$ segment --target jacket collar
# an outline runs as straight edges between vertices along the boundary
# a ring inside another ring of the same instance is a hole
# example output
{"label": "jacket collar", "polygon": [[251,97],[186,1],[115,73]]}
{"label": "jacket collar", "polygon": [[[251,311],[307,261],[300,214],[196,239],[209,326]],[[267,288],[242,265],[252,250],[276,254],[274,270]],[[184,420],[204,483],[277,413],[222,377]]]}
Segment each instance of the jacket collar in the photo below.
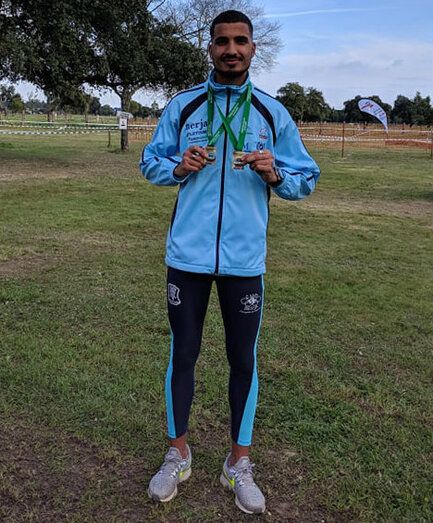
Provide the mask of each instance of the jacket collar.
{"label": "jacket collar", "polygon": [[251,81],[249,72],[245,81],[242,85],[224,84],[217,83],[215,80],[215,72],[213,69],[209,75],[207,83],[213,90],[215,92],[220,92],[229,90],[233,93],[239,94],[243,92],[250,81]]}

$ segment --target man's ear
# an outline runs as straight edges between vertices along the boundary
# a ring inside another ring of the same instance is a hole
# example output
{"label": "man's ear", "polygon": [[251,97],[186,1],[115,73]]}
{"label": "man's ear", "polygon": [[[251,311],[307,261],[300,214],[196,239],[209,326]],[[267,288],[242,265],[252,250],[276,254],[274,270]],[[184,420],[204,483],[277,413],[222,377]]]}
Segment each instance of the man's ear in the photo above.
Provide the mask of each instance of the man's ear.
{"label": "man's ear", "polygon": [[208,53],[211,57],[212,55],[211,56],[212,49],[212,42],[210,41],[208,45]]}
{"label": "man's ear", "polygon": [[253,52],[253,56],[255,56],[256,52],[256,44],[257,43],[253,42],[252,47]]}

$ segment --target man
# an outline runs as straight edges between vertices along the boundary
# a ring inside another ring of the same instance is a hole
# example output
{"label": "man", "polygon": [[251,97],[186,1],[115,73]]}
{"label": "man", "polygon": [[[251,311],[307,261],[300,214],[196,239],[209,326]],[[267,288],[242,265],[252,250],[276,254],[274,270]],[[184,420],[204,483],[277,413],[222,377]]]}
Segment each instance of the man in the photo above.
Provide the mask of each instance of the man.
{"label": "man", "polygon": [[165,109],[151,143],[144,149],[140,166],[144,177],[156,185],[180,185],[167,238],[167,297],[171,336],[170,360],[166,376],[166,404],[170,447],[160,469],[150,482],[148,492],[154,500],[169,501],[177,494],[177,484],[189,478],[191,471],[191,451],[187,443],[187,426],[194,388],[194,369],[200,348],[203,324],[212,283],[216,283],[226,335],[226,351],[230,366],[229,399],[231,411],[232,448],[224,463],[220,479],[223,485],[234,492],[237,506],[246,513],[261,513],[266,509],[264,496],[254,481],[249,453],[258,393],[256,353],[263,308],[263,275],[265,271],[266,237],[269,214],[268,202],[271,190],[279,197],[290,200],[301,199],[312,192],[319,176],[319,169],[304,147],[296,127],[286,109],[277,101],[251,84],[248,71],[256,49],[251,21],[239,11],[225,11],[212,22],[209,52],[214,68],[206,82],[175,96]]}

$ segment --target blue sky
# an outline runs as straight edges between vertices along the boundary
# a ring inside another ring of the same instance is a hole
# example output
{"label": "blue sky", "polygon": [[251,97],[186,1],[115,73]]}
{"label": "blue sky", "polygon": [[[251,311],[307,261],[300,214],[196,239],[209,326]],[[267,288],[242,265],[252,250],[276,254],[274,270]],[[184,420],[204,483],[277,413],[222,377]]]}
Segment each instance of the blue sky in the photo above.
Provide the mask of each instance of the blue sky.
{"label": "blue sky", "polygon": [[[287,82],[298,82],[305,87],[312,86],[322,91],[327,102],[333,107],[341,108],[344,101],[359,94],[365,97],[377,94],[386,102],[392,104],[399,93],[413,98],[418,89],[424,96],[433,96],[433,0],[326,0],[269,0],[263,4],[266,16],[281,22],[283,45],[277,57],[277,64],[271,73],[254,74],[253,79],[257,85],[273,95]],[[119,102],[117,96],[108,92],[102,97],[102,102],[117,106]],[[142,103],[149,103],[156,97],[139,94],[133,98]],[[31,87],[24,85],[18,88],[26,97]]]}
{"label": "blue sky", "polygon": [[341,107],[344,101],[358,94],[366,97],[376,94],[389,103],[393,103],[398,93],[412,97],[418,89],[424,96],[433,95],[433,0],[365,0],[361,2],[354,0],[273,0],[265,4],[266,16],[281,21],[284,46],[278,57],[279,62],[271,74],[260,74],[255,76],[255,82],[274,95],[279,86],[291,81],[296,81],[305,86],[313,86],[323,91],[326,100],[335,107]]}

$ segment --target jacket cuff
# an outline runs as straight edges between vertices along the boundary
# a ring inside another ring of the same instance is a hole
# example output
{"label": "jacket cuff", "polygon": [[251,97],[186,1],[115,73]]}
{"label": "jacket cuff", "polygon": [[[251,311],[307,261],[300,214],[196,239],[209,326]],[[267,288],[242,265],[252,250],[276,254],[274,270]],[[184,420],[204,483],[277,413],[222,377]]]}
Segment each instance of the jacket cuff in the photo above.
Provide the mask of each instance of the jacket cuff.
{"label": "jacket cuff", "polygon": [[179,164],[178,162],[174,168],[173,167],[172,175],[173,179],[175,182],[180,184],[183,183],[190,177],[191,173],[188,173],[186,176],[182,177],[175,175],[174,170],[175,172],[175,170]]}
{"label": "jacket cuff", "polygon": [[285,176],[284,172],[277,168],[275,168],[275,170],[279,179],[278,180],[278,181],[267,184],[274,189],[279,187],[283,184]]}

